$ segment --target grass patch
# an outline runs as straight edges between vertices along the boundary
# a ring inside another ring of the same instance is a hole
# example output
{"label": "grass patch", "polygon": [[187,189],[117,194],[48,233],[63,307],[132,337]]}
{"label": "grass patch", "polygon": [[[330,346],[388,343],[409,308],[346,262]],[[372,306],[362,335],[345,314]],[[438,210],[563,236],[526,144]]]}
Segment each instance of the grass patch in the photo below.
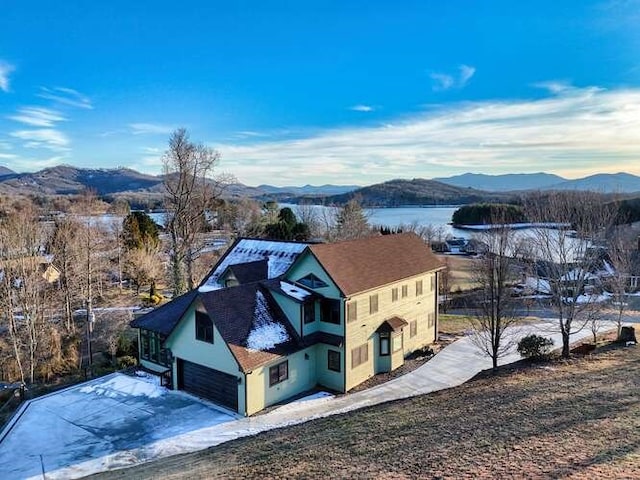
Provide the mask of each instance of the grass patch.
{"label": "grass patch", "polygon": [[640,347],[610,350],[585,357],[556,361],[521,369],[502,371],[452,389],[368,408],[234,441],[200,452],[172,457],[129,469],[101,474],[97,478],[153,478],[182,479],[213,478],[465,478],[640,478]]}

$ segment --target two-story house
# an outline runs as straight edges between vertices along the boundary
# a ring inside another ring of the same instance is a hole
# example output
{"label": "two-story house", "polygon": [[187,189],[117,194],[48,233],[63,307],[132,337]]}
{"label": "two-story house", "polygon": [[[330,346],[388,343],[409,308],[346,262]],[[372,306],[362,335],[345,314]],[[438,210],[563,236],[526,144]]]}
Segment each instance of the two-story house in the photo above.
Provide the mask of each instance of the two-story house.
{"label": "two-story house", "polygon": [[140,330],[140,362],[151,370],[170,373],[172,386],[211,400],[244,415],[250,415],[318,385],[335,391],[346,392],[377,373],[390,371],[402,365],[406,355],[435,341],[437,334],[437,277],[441,264],[422,240],[414,234],[398,234],[327,244],[310,244],[251,239],[241,239],[235,242],[198,289],[177,298],[131,323]]}

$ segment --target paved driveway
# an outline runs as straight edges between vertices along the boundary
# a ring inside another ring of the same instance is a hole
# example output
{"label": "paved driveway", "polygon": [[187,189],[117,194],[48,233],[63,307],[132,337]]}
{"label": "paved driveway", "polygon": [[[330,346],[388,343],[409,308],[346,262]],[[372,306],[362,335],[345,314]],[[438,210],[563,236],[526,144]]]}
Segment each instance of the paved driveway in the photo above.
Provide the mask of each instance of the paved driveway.
{"label": "paved driveway", "polygon": [[[115,412],[107,432],[116,431],[116,438],[101,439],[105,432],[96,432],[95,446],[80,444],[87,436],[83,434],[78,438],[71,437],[62,441],[72,451],[68,452],[62,447],[55,449],[64,460],[56,459],[57,470],[48,467],[47,478],[76,478],[103,470],[120,468],[171,455],[191,452],[264,431],[341,413],[393,400],[410,397],[460,385],[481,371],[491,367],[491,360],[481,354],[470,338],[466,337],[455,342],[445,348],[432,359],[414,371],[385,383],[364,391],[335,397],[323,397],[290,403],[265,414],[230,422],[228,417],[218,421],[188,413],[188,409],[193,408],[193,400],[184,413],[167,404],[178,400],[179,393],[167,392],[150,405],[148,400],[141,404],[134,401],[132,416],[122,417]],[[30,447],[12,432],[8,451],[5,442],[0,443],[0,472],[9,465],[9,460],[21,461],[20,444],[28,450],[29,474],[38,473],[37,448]],[[519,328],[512,333],[515,339],[531,333],[537,333],[553,338],[556,346],[562,346],[556,323],[551,321]],[[25,431],[34,438],[44,429],[63,427],[61,421],[52,426],[45,423],[39,427],[33,421]],[[521,358],[513,351],[501,360],[500,364],[513,363]],[[592,335],[588,328],[571,336],[576,341]],[[122,401],[115,405],[104,405],[108,409],[121,408]],[[126,439],[128,432],[138,438],[130,443]],[[64,429],[74,435],[77,431],[73,425]],[[12,479],[20,470],[9,470]],[[147,433],[139,435],[139,428]],[[65,464],[74,466],[61,469]],[[605,328],[615,328],[614,323]],[[86,426],[81,425],[77,427],[86,430]],[[147,411],[143,405],[149,405]]]}
{"label": "paved driveway", "polygon": [[40,479],[43,467],[47,474],[61,469],[68,473],[56,474],[57,478],[81,477],[85,471],[81,468],[76,472],[76,466],[93,459],[105,459],[105,464],[98,460],[93,468],[101,470],[109,468],[108,455],[121,451],[134,451],[140,447],[158,442],[170,446],[172,437],[202,428],[208,428],[237,418],[183,393],[170,391],[148,381],[119,374],[113,374],[32,400],[0,442],[0,477],[4,480],[36,476]]}

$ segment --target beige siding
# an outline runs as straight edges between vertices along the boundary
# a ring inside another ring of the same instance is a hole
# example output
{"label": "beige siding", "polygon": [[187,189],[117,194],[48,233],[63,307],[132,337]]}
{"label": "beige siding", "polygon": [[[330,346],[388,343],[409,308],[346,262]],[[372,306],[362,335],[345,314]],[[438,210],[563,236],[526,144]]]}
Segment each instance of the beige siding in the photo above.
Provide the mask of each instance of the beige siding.
{"label": "beige siding", "polygon": [[[389,361],[391,368],[396,368],[404,362],[398,356],[406,356],[415,350],[434,342],[436,334],[435,325],[428,327],[428,313],[436,315],[436,292],[431,290],[431,278],[436,276],[434,272],[417,276],[356,295],[347,299],[347,303],[354,300],[358,303],[358,311],[357,320],[346,323],[346,390],[350,389],[367,379],[384,368]],[[401,355],[397,352],[391,355],[391,359],[387,360],[378,358],[378,336],[375,331],[384,321],[394,316],[398,316],[409,322],[417,320],[417,331],[414,337],[410,339],[410,328],[408,324],[403,330],[403,346],[401,350]],[[351,369],[351,350],[367,342],[369,346],[369,362]],[[369,303],[370,295],[378,294],[378,309],[376,313],[370,314]],[[416,296],[416,281],[422,280],[422,294]],[[398,288],[398,298],[394,303],[392,299],[392,288]],[[407,297],[402,298],[402,286],[406,286]]]}

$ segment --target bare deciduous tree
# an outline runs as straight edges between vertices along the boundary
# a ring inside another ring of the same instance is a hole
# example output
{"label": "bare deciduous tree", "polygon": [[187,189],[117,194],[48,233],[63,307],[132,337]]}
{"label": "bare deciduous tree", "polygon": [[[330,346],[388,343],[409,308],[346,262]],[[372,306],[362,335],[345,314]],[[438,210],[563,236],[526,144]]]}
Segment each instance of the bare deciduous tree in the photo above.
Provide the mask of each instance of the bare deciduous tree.
{"label": "bare deciduous tree", "polygon": [[503,218],[497,218],[493,220],[494,227],[478,235],[478,240],[488,247],[482,258],[476,263],[472,274],[474,282],[478,285],[478,303],[475,307],[475,314],[471,320],[474,333],[472,338],[475,344],[487,355],[492,359],[493,370],[497,368],[499,359],[513,346],[513,339],[509,334],[509,330],[518,320],[511,297],[511,286],[514,280],[514,269],[516,253],[514,249],[515,245],[514,232],[505,222]]}
{"label": "bare deciduous tree", "polygon": [[629,288],[630,277],[632,268],[632,249],[630,245],[630,240],[622,227],[618,227],[616,230],[609,243],[609,258],[613,271],[611,276],[607,280],[607,285],[612,294],[612,303],[616,314],[617,336],[619,339],[621,333],[623,321],[622,320],[627,305]]}
{"label": "bare deciduous tree", "polygon": [[549,285],[550,301],[558,317],[559,328],[562,336],[562,355],[567,358],[570,354],[571,335],[586,327],[595,313],[603,307],[599,296],[585,289],[598,266],[602,254],[596,246],[598,241],[603,238],[613,223],[615,216],[615,205],[605,203],[599,194],[592,192],[554,192],[533,195],[526,199],[525,208],[529,219],[533,222],[556,224],[557,228],[534,228],[532,238],[536,256],[545,260],[545,272],[538,271],[537,275]]}
{"label": "bare deciduous tree", "polygon": [[166,227],[170,238],[170,256],[171,274],[174,294],[178,295],[195,287],[193,264],[202,247],[198,241],[198,234],[204,230],[206,225],[206,214],[221,193],[222,182],[212,179],[214,169],[220,158],[220,154],[211,148],[204,145],[191,142],[187,131],[182,128],[173,132],[169,140],[169,148],[163,156],[163,162],[165,193],[165,206],[167,213]]}
{"label": "bare deciduous tree", "polygon": [[46,340],[49,325],[46,313],[50,303],[50,290],[44,277],[41,258],[43,248],[46,243],[45,232],[32,206],[28,205],[22,211],[9,214],[0,224],[0,248],[2,275],[0,286],[1,292],[2,316],[6,321],[16,363],[23,383],[28,377],[30,383],[34,382],[39,359],[41,344]]}

